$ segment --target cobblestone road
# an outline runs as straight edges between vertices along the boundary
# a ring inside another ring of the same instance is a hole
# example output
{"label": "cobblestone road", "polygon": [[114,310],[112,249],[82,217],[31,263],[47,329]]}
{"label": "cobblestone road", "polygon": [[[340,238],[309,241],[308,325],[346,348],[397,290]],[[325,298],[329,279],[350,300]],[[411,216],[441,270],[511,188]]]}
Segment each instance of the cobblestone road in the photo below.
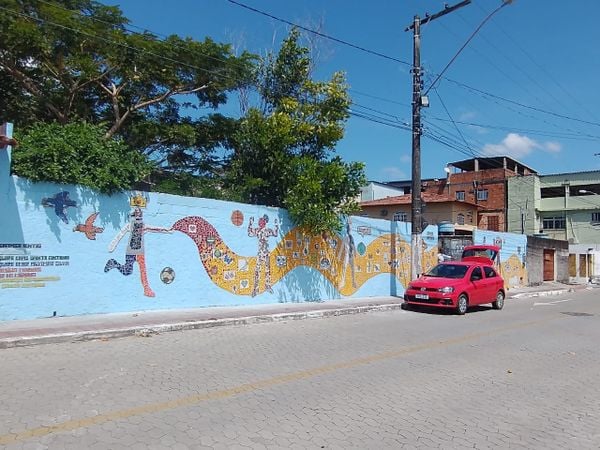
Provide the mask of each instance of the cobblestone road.
{"label": "cobblestone road", "polygon": [[463,317],[445,314],[397,311],[312,320],[187,331],[156,336],[0,350],[0,446],[9,449],[157,449],[308,448],[312,449],[457,448],[600,449],[600,300],[592,293],[579,293],[566,296],[508,302],[503,312],[482,308]]}

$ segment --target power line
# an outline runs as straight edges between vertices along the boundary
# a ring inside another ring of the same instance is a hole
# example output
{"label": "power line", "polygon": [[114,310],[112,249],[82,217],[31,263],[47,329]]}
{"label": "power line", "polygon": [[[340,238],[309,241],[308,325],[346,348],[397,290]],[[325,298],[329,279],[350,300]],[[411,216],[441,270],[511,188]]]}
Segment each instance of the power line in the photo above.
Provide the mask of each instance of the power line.
{"label": "power line", "polygon": [[[546,74],[547,77],[555,83],[568,97],[574,101],[584,110],[596,120],[598,120],[593,113],[563,86],[551,73],[538,63],[534,57],[528,52],[525,49],[519,42],[498,23],[492,19],[492,22],[516,47],[539,69]],[[485,13],[486,11],[480,4],[479,2],[475,2],[476,6]]]}
{"label": "power line", "polygon": [[[39,2],[58,9],[85,17],[94,21],[110,26],[114,26],[116,24],[83,13],[81,11],[69,9],[65,7],[55,3],[44,0],[36,0]],[[164,39],[170,36],[163,34],[141,27],[129,23],[126,25],[121,25],[123,29],[133,34],[141,35],[144,33],[150,33],[153,35],[160,37]],[[227,60],[205,53],[197,52],[210,59],[222,62],[228,62]],[[173,48],[184,49],[184,47],[171,42],[169,43]],[[131,28],[140,30],[142,33],[130,30]]]}
{"label": "power line", "polygon": [[[264,11],[259,10],[234,0],[226,0],[231,3],[254,12],[298,28],[316,35],[370,54],[407,65],[411,65],[410,63],[358,45],[349,42],[311,29],[273,15]],[[539,112],[570,120],[578,121],[583,123],[600,126],[600,123],[593,122],[584,120],[526,105],[473,87],[461,82],[445,77],[441,77],[459,86],[484,95],[488,95],[497,99]],[[168,58],[140,49],[135,50],[156,56],[169,61],[214,74],[219,75],[206,69],[201,68],[185,63]],[[101,39],[106,40],[100,36],[94,35],[70,28],[63,25],[46,21],[47,23]],[[43,0],[38,0],[44,3],[67,11],[83,15],[80,11],[72,10],[63,7]],[[358,94],[368,96],[404,106],[409,106],[409,105],[396,102],[356,91],[353,91]],[[133,25],[128,26],[134,28],[160,36],[166,37],[166,35],[155,32],[151,30]],[[43,19],[32,17],[4,7],[0,8],[38,21]],[[503,4],[488,16],[487,20],[498,10],[510,2],[505,0]],[[110,23],[94,17],[86,16],[101,23],[110,24]],[[225,60],[209,55],[204,54],[206,57],[220,61],[225,62]],[[124,44],[108,40],[111,42],[122,46]],[[130,45],[125,48],[134,49]]]}
{"label": "power line", "polygon": [[[411,66],[409,62],[395,58],[377,51],[371,50],[334,37],[300,25],[296,23],[283,19],[261,10],[249,6],[234,0],[226,0],[229,2],[246,9],[289,25],[333,41],[379,57],[406,65]],[[588,121],[549,111],[536,107],[527,105],[468,85],[459,81],[443,76],[443,73],[437,74],[432,72],[433,75],[442,75],[438,77],[444,79],[464,88],[469,89],[480,94],[488,95],[502,101],[508,102],[523,108],[530,109],[542,113],[555,116],[561,118],[597,126],[600,126],[600,123]],[[480,25],[480,27],[498,10],[504,6],[510,4],[513,0],[503,0],[503,4],[488,16]]]}
{"label": "power line", "polygon": [[434,90],[440,102],[452,123],[462,139],[467,146],[470,151],[473,152],[473,150],[458,127],[457,123],[455,122],[453,118],[442,99],[437,89],[438,88],[433,87]]}
{"label": "power line", "polygon": [[[504,76],[508,80],[509,80],[518,88],[527,93],[531,93],[525,86],[524,84],[519,82],[509,73],[496,63],[484,52],[480,51],[473,45],[468,48],[473,52],[476,53],[480,58],[484,60],[500,74]],[[553,96],[553,94],[541,87],[538,82],[511,60],[483,35],[482,34],[481,38],[509,61],[517,70],[521,72],[542,90],[545,90],[548,95],[553,98],[559,103],[561,102]],[[442,23],[441,26],[454,36],[458,37],[458,34],[445,24]],[[539,103],[544,104],[546,103],[536,95],[534,93],[534,97]],[[458,15],[467,25],[472,26],[460,13]]]}
{"label": "power line", "polygon": [[438,74],[436,78],[431,85],[427,89],[424,94],[425,96],[433,88],[446,71],[456,59],[464,49],[480,30],[491,17],[503,8],[512,2],[512,0],[503,0],[503,3],[486,17],[472,33],[467,40],[455,54],[440,73]]}
{"label": "power line", "polygon": [[[496,125],[455,120],[455,123],[470,126],[482,128],[495,129],[503,131],[509,131],[523,133],[527,133],[541,136],[575,140],[595,141],[600,139],[600,136],[588,135],[582,135],[578,133],[566,133],[552,132],[543,130],[531,129],[517,128],[506,126]],[[445,122],[450,122],[450,120],[438,117],[430,116],[428,120],[433,120]]]}
{"label": "power line", "polygon": [[360,95],[378,100],[407,107],[410,107],[411,105],[407,103],[404,103],[392,100],[382,97],[377,96],[352,89],[348,89],[348,91]]}
{"label": "power line", "polygon": [[549,111],[536,107],[527,105],[504,97],[481,90],[473,87],[461,82],[444,77],[444,79],[463,88],[476,92],[480,94],[494,98],[520,107],[560,118],[596,126],[600,127],[600,123],[585,120],[576,118],[562,114]]}
{"label": "power line", "polygon": [[376,56],[410,66],[410,63],[384,54],[352,43],[317,31],[271,14],[234,0],[226,0],[231,3],[243,8],[278,21],[303,30],[330,40]]}
{"label": "power line", "polygon": [[0,6],[0,10],[8,12],[12,14],[27,18],[40,23],[44,23],[81,34],[90,37],[98,39],[108,43],[117,45],[139,53],[143,53],[175,64],[179,66],[183,66],[215,75],[216,77],[220,77],[229,81],[233,81],[236,79],[227,77],[221,72],[217,72],[177,60],[143,49],[136,47],[95,34],[87,32],[44,19],[19,12],[12,9]]}

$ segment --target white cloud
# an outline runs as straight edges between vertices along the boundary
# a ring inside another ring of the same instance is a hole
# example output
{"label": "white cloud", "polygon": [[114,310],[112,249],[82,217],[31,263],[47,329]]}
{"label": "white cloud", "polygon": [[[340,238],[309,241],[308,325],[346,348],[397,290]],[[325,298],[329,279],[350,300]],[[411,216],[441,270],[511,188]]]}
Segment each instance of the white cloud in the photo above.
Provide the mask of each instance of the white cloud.
{"label": "white cloud", "polygon": [[526,136],[515,133],[510,133],[498,144],[485,144],[482,150],[482,153],[487,156],[507,156],[519,159],[527,156],[536,150],[541,150],[550,153],[557,153],[561,151],[561,143],[550,141],[540,143]]}
{"label": "white cloud", "polygon": [[396,167],[386,167],[381,170],[384,179],[395,179],[395,180],[407,178],[405,172],[400,169]]}
{"label": "white cloud", "polygon": [[544,144],[544,150],[550,153],[557,153],[561,151],[562,147],[560,143],[556,142],[549,141]]}
{"label": "white cloud", "polygon": [[520,135],[516,133],[509,133],[502,141],[500,144],[486,144],[482,150],[485,155],[490,156],[502,156],[504,155],[516,158],[521,158],[528,155],[535,149],[540,148],[540,144],[533,140],[525,136]]}

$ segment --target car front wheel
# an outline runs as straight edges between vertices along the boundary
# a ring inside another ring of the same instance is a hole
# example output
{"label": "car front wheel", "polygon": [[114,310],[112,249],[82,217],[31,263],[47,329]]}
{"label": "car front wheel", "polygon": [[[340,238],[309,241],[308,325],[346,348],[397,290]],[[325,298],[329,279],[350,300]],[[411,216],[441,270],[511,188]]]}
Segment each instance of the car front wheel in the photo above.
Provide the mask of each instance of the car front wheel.
{"label": "car front wheel", "polygon": [[462,294],[458,297],[456,310],[458,315],[463,315],[466,313],[468,306],[468,300],[466,294]]}
{"label": "car front wheel", "polygon": [[499,291],[496,295],[496,299],[492,304],[493,309],[500,310],[503,308],[504,304],[505,296],[503,292],[504,291]]}

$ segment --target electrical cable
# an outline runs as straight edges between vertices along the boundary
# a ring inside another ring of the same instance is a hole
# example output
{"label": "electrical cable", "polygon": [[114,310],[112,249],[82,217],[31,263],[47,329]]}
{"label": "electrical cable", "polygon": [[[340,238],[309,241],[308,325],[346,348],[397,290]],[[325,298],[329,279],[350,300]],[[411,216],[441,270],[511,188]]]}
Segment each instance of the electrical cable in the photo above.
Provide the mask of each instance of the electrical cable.
{"label": "electrical cable", "polygon": [[278,21],[303,30],[324,38],[353,48],[370,54],[408,66],[412,66],[411,63],[384,54],[352,43],[317,31],[279,17],[234,0],[226,0],[231,3],[243,8],[254,12]]}

